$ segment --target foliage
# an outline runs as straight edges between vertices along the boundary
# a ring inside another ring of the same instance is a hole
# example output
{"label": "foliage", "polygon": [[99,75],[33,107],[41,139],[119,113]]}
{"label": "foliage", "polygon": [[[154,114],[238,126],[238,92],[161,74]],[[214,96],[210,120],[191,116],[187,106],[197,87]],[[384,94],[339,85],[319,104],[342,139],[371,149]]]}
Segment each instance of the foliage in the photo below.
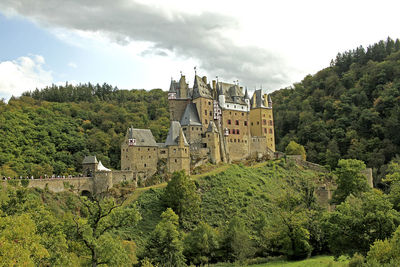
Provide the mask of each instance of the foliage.
{"label": "foliage", "polygon": [[4,217],[0,217],[0,261],[2,266],[34,266],[39,264],[43,258],[49,257],[49,253],[41,243],[40,245],[41,238],[36,232],[36,226],[32,219],[26,213],[21,215],[17,215]]}
{"label": "foliage", "polygon": [[304,146],[298,144],[294,141],[290,141],[288,145],[286,146],[285,153],[288,155],[301,155],[303,160],[306,160],[306,152],[304,148]]}
{"label": "foliage", "polygon": [[124,226],[131,224],[135,225],[140,218],[135,206],[129,207],[122,206],[122,203],[116,203],[115,199],[111,197],[89,199],[85,197],[80,198],[85,209],[83,213],[87,215],[83,217],[74,217],[73,220],[75,224],[75,232],[73,236],[76,241],[80,242],[86,247],[88,256],[91,258],[91,265],[94,266],[105,264],[112,266],[128,265],[133,263],[131,258],[128,257],[121,239],[115,235],[114,231]]}
{"label": "foliage", "polygon": [[375,241],[368,252],[367,259],[368,262],[376,262],[380,264],[388,264],[394,261],[400,262],[400,226],[394,233],[392,238],[388,239],[380,240]]}
{"label": "foliage", "polygon": [[175,213],[179,216],[180,222],[183,228],[188,229],[192,228],[194,223],[199,219],[200,207],[200,197],[196,191],[196,186],[193,180],[191,180],[183,171],[173,173],[171,180],[169,181],[164,193],[164,201],[167,207],[169,207],[173,209]]}
{"label": "foliage", "polygon": [[225,231],[222,243],[222,249],[225,255],[224,259],[231,261],[237,261],[242,262],[246,259],[250,257],[254,254],[253,246],[248,233],[243,223],[240,218],[234,216],[230,221],[226,230]]}
{"label": "foliage", "polygon": [[352,255],[357,252],[364,255],[368,252],[370,245],[377,240],[383,240],[389,238],[400,222],[400,214],[392,208],[392,205],[383,194],[377,191],[371,191],[362,194],[359,198],[353,196],[349,196],[346,201],[337,206],[334,212],[326,214],[324,225],[324,229],[326,232],[329,246],[333,254],[337,256],[344,254]]}
{"label": "foliage", "polygon": [[49,176],[53,174],[61,175],[78,174],[81,170],[81,163],[85,155],[95,155],[106,166],[116,169],[120,169],[120,145],[129,126],[140,128],[150,128],[157,141],[162,143],[165,139],[169,128],[169,118],[166,93],[159,89],[149,91],[141,90],[116,90],[107,85],[101,85],[82,84],[74,86],[68,84],[64,86],[54,86],[25,93],[19,98],[11,98],[7,105],[0,105],[0,171],[0,177],[4,176],[9,177],[32,175],[37,178],[46,174]]}
{"label": "foliage", "polygon": [[151,234],[151,236],[147,243],[145,251],[144,256],[149,258],[154,262],[163,266],[186,266],[185,262],[185,258],[183,254],[183,248],[182,235],[179,231],[178,226],[179,217],[174,213],[172,209],[168,208],[165,212],[162,213],[160,222]]}
{"label": "foliage", "polygon": [[332,199],[333,203],[338,204],[342,203],[349,195],[353,195],[358,196],[362,193],[367,191],[370,189],[367,182],[366,177],[360,172],[366,169],[365,165],[362,161],[351,159],[340,159],[338,165],[335,171],[337,177],[336,181],[337,185],[337,189],[335,191]]}
{"label": "foliage", "polygon": [[185,247],[184,254],[189,263],[197,265],[203,265],[217,260],[220,240],[220,236],[217,230],[214,229],[206,223],[200,222],[196,229],[191,232],[185,237],[184,242]]}
{"label": "foliage", "polygon": [[329,67],[322,70],[313,75],[308,75],[301,81],[288,88],[273,92],[275,126],[277,149],[283,151],[292,139],[306,148],[308,161],[335,168],[340,158],[352,158],[364,161],[368,167],[374,168],[380,176],[384,174],[385,167],[400,150],[400,138],[397,134],[400,130],[400,104],[398,100],[400,96],[400,41],[389,38],[385,41],[381,41],[366,48],[360,47],[353,50],[338,54]]}

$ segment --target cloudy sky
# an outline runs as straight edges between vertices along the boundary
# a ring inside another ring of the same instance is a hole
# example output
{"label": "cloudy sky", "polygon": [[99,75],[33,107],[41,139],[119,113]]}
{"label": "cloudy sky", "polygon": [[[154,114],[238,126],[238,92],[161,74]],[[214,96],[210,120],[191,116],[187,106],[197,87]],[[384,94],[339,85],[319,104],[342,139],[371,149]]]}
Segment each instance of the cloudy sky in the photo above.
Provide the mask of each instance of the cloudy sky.
{"label": "cloudy sky", "polygon": [[55,84],[87,82],[98,83],[108,83],[123,89],[142,88],[146,89],[159,88],[167,90],[171,77],[177,79],[181,70],[192,84],[195,65],[199,75],[231,82],[236,81],[252,90],[256,87],[272,91],[288,86],[327,66],[337,53],[356,48],[359,44],[365,47],[389,36],[394,39],[400,37],[399,1],[338,0],[334,1],[295,0],[235,1],[222,0],[216,1],[160,0],[0,0],[0,98],[8,98],[12,95],[18,96],[24,91]]}

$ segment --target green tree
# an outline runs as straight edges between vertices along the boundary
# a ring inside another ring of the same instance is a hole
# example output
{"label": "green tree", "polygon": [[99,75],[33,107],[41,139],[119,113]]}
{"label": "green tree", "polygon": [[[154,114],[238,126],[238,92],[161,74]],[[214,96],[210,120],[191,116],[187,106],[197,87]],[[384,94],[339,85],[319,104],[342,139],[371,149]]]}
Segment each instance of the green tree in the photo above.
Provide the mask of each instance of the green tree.
{"label": "green tree", "polygon": [[162,266],[170,267],[174,266],[186,266],[185,262],[185,258],[183,254],[184,247],[182,239],[183,239],[182,235],[179,231],[178,226],[179,217],[174,213],[172,209],[169,208],[161,214],[161,220],[151,234],[150,238],[147,243],[145,250],[144,256],[150,259],[154,263],[159,264]]}
{"label": "green tree", "polygon": [[337,185],[337,188],[334,192],[332,199],[333,203],[340,204],[351,194],[358,196],[362,193],[370,190],[367,181],[366,177],[360,172],[366,169],[365,164],[361,161],[353,159],[341,159],[338,164],[338,168],[336,168],[335,173],[337,177],[336,181]]}
{"label": "green tree", "polygon": [[392,266],[397,266],[400,262],[400,226],[394,233],[392,238],[388,239],[380,240],[375,241],[368,252],[367,257],[367,262],[372,263],[377,263],[381,265],[392,263]]}
{"label": "green tree", "polygon": [[132,258],[128,257],[122,242],[121,238],[116,235],[115,231],[125,226],[131,226],[136,224],[140,220],[140,216],[135,206],[123,206],[123,202],[118,203],[113,197],[96,197],[92,199],[81,197],[82,204],[85,208],[84,212],[86,216],[75,216],[73,219],[75,227],[73,238],[86,247],[86,251],[90,259],[90,265],[95,266],[105,264],[109,266],[119,266],[132,264]]}
{"label": "green tree", "polygon": [[337,256],[344,254],[352,255],[357,252],[364,255],[368,252],[370,245],[377,240],[383,240],[391,235],[400,223],[400,216],[398,212],[392,208],[392,205],[382,193],[377,191],[370,191],[362,194],[358,197],[350,196],[342,203],[336,207],[335,211],[326,214],[323,226],[327,235],[329,247],[333,254]]}
{"label": "green tree", "polygon": [[37,233],[35,224],[28,214],[23,214],[21,215],[16,215],[12,216],[0,217],[0,262],[1,266],[38,266],[43,258],[49,257],[49,253],[40,242],[41,238]]}
{"label": "green tree", "polygon": [[306,160],[306,152],[303,146],[299,144],[294,141],[290,141],[285,150],[285,153],[288,155],[301,155],[303,160]]}
{"label": "green tree", "polygon": [[221,247],[225,255],[225,259],[232,261],[237,261],[242,262],[246,259],[252,256],[254,253],[253,245],[248,233],[242,221],[239,217],[233,217],[229,222],[228,226],[224,233]]}
{"label": "green tree", "polygon": [[167,207],[171,207],[179,217],[180,223],[184,229],[189,229],[193,227],[194,222],[198,221],[200,214],[200,197],[196,191],[196,186],[193,180],[190,179],[183,171],[173,173],[171,180],[169,181],[164,194],[164,201]]}
{"label": "green tree", "polygon": [[220,238],[218,232],[206,223],[200,222],[196,229],[191,232],[185,237],[184,242],[185,247],[184,254],[188,261],[193,264],[198,265],[204,265],[216,259],[219,247]]}

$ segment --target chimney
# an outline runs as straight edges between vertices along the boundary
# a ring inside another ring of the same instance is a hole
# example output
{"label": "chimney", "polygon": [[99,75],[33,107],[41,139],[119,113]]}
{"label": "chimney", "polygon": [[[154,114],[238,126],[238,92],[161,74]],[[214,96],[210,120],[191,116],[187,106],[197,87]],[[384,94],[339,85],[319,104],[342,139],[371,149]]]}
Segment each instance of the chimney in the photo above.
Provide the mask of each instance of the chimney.
{"label": "chimney", "polygon": [[202,79],[205,84],[207,84],[207,77],[205,76],[203,76]]}
{"label": "chimney", "polygon": [[215,91],[216,89],[216,80],[212,80],[212,87]]}

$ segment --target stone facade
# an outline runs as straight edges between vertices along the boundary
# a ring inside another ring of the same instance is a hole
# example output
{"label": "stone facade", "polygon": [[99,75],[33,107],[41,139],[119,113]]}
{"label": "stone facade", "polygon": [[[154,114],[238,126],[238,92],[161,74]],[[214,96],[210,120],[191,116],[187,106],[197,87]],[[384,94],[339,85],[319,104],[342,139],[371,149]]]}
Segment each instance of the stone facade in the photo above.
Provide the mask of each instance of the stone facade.
{"label": "stone facade", "polygon": [[[255,91],[251,100],[246,89],[243,93],[243,88],[236,84],[225,83],[213,80],[211,83],[207,83],[207,78],[195,75],[193,88],[188,87],[185,76],[181,75],[180,81],[172,80],[168,94],[171,121],[180,121],[186,138],[189,144],[192,163],[201,161],[200,150],[204,152],[205,147],[209,161],[215,163],[222,161],[227,162],[238,161],[254,155],[269,155],[275,151],[275,145],[272,100],[270,96],[262,93],[261,89]],[[213,133],[208,133],[211,124],[213,129]]]}

